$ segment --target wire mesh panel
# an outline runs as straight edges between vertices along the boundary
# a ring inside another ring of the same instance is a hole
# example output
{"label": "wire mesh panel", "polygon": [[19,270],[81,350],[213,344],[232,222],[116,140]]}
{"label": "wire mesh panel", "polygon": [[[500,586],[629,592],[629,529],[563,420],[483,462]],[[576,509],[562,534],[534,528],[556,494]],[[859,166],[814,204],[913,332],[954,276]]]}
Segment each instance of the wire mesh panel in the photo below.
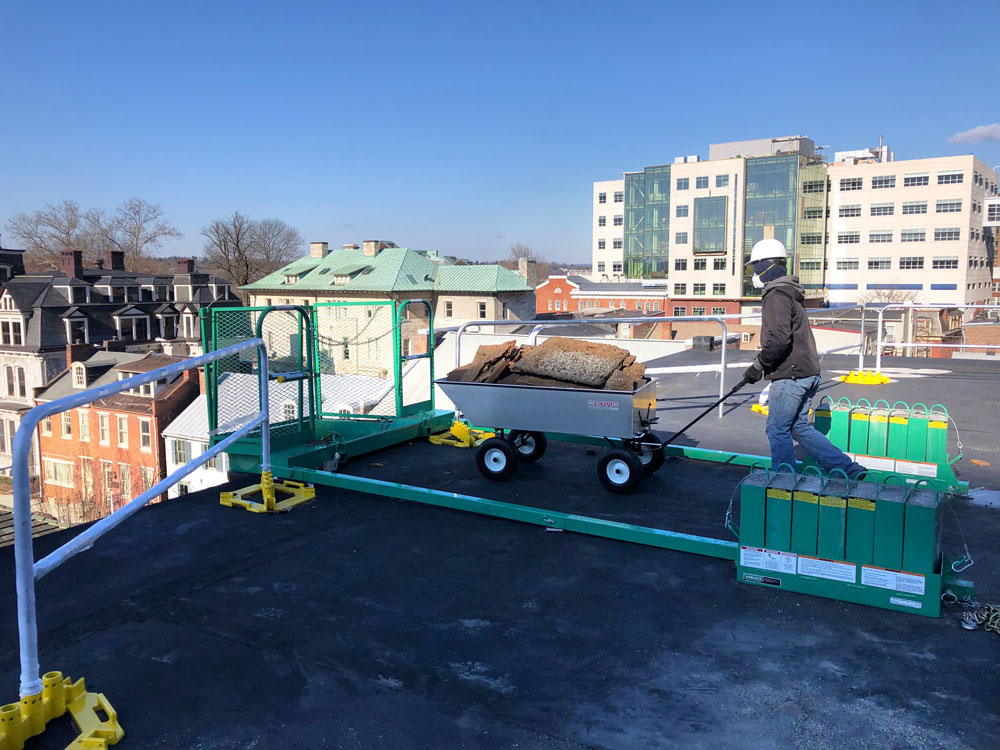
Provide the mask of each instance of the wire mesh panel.
{"label": "wire mesh panel", "polygon": [[[260,336],[265,342],[271,379],[269,385],[269,420],[272,438],[312,430],[314,388],[312,374],[311,328],[310,311],[305,309],[241,308],[223,308],[212,311],[210,340],[212,350]],[[257,354],[248,350],[232,357],[220,358],[207,372],[210,420],[213,442],[232,432],[261,410]]]}
{"label": "wire mesh panel", "polygon": [[386,302],[342,302],[318,303],[315,308],[316,361],[322,416],[358,416],[397,417],[395,391],[395,345],[393,303]]}

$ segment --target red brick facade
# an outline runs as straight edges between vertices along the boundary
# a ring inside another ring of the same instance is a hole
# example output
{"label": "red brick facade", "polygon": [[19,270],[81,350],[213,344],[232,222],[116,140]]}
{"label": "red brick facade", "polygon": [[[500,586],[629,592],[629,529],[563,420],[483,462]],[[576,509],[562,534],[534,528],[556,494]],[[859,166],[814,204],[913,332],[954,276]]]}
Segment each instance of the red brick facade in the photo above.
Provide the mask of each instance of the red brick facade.
{"label": "red brick facade", "polygon": [[662,313],[672,317],[675,308],[685,308],[679,315],[737,314],[741,312],[740,300],[714,298],[706,296],[695,296],[672,298],[662,289],[636,290],[630,285],[609,283],[600,285],[600,290],[584,289],[571,278],[564,276],[552,276],[536,288],[536,313],[541,314],[620,309],[633,316],[649,313]]}

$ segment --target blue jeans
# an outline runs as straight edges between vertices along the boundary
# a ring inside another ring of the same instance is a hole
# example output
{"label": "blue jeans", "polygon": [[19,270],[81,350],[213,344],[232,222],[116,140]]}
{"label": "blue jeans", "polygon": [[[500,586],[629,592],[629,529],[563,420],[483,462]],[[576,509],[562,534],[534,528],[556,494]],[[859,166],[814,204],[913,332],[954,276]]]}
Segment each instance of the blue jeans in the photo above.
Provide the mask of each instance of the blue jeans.
{"label": "blue jeans", "polygon": [[824,471],[828,473],[834,469],[843,469],[851,478],[864,468],[838,449],[808,421],[808,412],[821,382],[820,375],[807,378],[774,380],[771,384],[768,401],[768,414],[766,424],[766,433],[769,440],[773,470],[778,470],[779,465],[784,463],[794,468],[796,464],[793,442],[793,438],[814,458]]}

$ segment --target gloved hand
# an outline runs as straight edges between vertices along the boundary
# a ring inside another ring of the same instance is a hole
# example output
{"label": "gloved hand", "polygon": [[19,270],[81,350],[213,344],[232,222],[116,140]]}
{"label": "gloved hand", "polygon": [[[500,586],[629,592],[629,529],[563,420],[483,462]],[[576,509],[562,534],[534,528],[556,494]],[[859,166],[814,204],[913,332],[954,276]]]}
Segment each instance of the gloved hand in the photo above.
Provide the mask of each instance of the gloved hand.
{"label": "gloved hand", "polygon": [[764,374],[763,370],[759,366],[756,360],[745,370],[743,377],[749,383],[755,383],[761,380]]}

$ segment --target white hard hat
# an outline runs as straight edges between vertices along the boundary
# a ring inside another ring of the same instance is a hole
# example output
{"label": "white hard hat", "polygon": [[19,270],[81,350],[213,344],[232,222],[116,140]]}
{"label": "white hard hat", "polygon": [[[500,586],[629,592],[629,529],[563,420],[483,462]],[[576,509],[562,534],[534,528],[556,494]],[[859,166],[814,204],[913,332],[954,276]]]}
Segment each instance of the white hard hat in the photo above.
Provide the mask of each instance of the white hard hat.
{"label": "white hard hat", "polygon": [[749,260],[746,265],[749,265],[757,261],[768,259],[787,259],[787,252],[783,243],[776,239],[764,239],[757,242],[753,247],[750,254]]}

